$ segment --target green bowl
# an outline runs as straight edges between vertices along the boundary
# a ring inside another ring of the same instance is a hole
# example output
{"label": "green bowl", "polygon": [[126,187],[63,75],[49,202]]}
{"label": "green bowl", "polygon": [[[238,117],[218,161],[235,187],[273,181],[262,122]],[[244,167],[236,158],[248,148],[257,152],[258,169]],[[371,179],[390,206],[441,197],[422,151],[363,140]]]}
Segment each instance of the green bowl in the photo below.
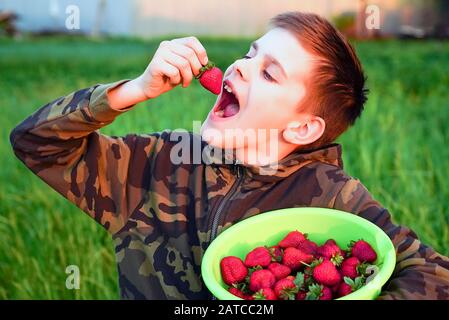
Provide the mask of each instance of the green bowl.
{"label": "green bowl", "polygon": [[308,238],[322,245],[327,239],[332,238],[344,249],[351,240],[364,239],[372,245],[378,256],[375,264],[378,268],[377,273],[367,284],[360,289],[338,300],[369,300],[374,299],[380,294],[382,286],[386,283],[393,272],[396,261],[395,249],[389,237],[377,226],[369,221],[354,214],[333,209],[304,207],[283,209],[262,213],[243,220],[224,230],[208,247],[203,257],[201,267],[202,276],[206,286],[217,299],[224,300],[241,300],[227,291],[227,285],[221,280],[220,262],[223,257],[232,255],[239,257],[243,260],[248,252],[257,246],[277,244],[289,231],[297,230],[308,234]]}

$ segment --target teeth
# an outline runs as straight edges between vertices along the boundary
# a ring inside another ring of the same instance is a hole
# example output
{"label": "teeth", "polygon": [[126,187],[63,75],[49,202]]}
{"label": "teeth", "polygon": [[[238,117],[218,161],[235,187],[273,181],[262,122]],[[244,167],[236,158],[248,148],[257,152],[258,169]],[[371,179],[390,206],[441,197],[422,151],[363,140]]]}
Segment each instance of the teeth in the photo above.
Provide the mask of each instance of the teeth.
{"label": "teeth", "polygon": [[227,92],[232,93],[232,91],[230,87],[226,84],[225,83],[224,88]]}

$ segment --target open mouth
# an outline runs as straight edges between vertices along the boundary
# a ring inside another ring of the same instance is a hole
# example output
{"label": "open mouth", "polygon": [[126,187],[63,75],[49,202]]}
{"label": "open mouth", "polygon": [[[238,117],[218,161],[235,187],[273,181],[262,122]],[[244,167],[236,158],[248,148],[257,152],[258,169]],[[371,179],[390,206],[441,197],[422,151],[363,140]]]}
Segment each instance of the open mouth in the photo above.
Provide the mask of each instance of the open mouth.
{"label": "open mouth", "polygon": [[240,105],[238,99],[232,91],[230,87],[224,81],[222,91],[220,99],[217,104],[213,112],[217,117],[222,118],[229,118],[234,116],[239,113],[240,109]]}

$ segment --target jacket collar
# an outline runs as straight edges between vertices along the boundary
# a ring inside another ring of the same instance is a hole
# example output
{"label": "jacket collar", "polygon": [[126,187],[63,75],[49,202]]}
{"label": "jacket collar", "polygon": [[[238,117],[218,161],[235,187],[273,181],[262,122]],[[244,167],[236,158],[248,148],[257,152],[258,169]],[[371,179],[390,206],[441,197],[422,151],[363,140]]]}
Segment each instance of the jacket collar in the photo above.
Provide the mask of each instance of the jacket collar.
{"label": "jacket collar", "polygon": [[221,167],[228,167],[233,173],[238,165],[239,166],[243,167],[245,171],[251,178],[265,182],[273,182],[281,180],[289,176],[303,167],[308,164],[317,161],[336,166],[343,169],[342,152],[341,144],[334,143],[312,150],[303,150],[295,152],[280,160],[277,164],[273,164],[264,166],[257,166],[238,163],[235,159],[235,155],[232,153],[227,153],[220,149],[210,157],[210,162]]}

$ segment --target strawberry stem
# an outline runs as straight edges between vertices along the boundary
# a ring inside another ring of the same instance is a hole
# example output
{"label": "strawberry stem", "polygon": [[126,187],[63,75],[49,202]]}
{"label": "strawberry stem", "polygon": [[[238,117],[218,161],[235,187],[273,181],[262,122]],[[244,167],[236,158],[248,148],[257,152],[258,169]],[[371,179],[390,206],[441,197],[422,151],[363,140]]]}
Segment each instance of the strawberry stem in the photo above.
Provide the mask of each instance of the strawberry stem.
{"label": "strawberry stem", "polygon": [[208,70],[213,69],[211,68],[215,67],[215,63],[211,61],[209,61],[206,65],[200,68],[199,73],[195,78],[197,79],[201,78],[201,77],[204,73],[205,72]]}

